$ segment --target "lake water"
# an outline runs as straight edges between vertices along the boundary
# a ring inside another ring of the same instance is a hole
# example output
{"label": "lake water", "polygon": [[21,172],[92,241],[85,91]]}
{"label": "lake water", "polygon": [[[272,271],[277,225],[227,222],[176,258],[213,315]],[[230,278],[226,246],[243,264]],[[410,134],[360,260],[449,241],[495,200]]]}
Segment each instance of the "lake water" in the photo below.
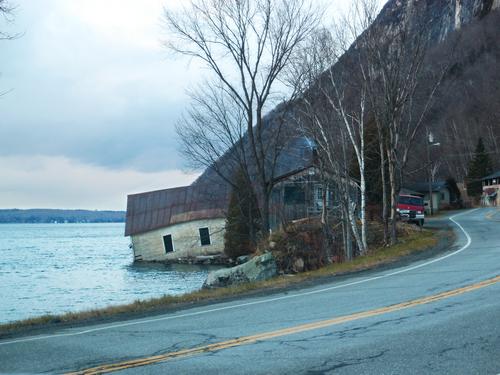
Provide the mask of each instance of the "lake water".
{"label": "lake water", "polygon": [[134,264],[132,250],[128,247],[129,239],[124,237],[124,223],[114,224],[0,224],[0,323],[7,322],[50,313],[63,313],[132,302],[138,299],[145,299],[166,295],[176,295],[200,289],[210,268],[177,265],[171,266],[156,264]]}

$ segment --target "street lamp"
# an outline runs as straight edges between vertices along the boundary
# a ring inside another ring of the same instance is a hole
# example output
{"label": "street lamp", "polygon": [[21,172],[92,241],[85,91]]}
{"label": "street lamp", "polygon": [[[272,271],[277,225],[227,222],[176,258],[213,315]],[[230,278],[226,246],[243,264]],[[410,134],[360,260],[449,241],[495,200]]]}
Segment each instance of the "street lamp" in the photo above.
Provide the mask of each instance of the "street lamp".
{"label": "street lamp", "polygon": [[427,158],[427,162],[429,169],[428,177],[429,197],[429,212],[431,217],[433,214],[433,206],[432,185],[432,167],[430,157],[430,148],[434,146],[440,146],[440,142],[434,142],[434,137],[432,133],[430,132],[428,128],[427,129],[427,140],[426,144]]}

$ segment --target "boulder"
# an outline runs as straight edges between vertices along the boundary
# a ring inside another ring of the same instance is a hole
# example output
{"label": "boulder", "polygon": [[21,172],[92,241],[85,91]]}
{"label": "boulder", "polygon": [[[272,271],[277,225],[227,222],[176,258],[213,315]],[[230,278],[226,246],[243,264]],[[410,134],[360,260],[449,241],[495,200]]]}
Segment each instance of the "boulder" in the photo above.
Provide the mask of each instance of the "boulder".
{"label": "boulder", "polygon": [[202,288],[214,288],[223,287],[256,281],[265,280],[273,277],[277,275],[277,265],[272,253],[268,253],[253,258],[245,263],[234,267],[210,272]]}

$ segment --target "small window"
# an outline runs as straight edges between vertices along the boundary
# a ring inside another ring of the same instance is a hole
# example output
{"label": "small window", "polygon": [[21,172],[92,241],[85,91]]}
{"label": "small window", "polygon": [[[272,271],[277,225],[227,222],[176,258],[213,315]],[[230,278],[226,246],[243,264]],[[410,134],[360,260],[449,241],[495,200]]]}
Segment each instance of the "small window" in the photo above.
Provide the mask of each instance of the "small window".
{"label": "small window", "polygon": [[200,228],[199,231],[200,236],[200,240],[201,246],[206,246],[211,245],[210,235],[209,230],[208,228]]}
{"label": "small window", "polygon": [[304,189],[300,186],[295,185],[291,185],[289,186],[285,186],[284,191],[284,203],[287,204],[291,205],[296,204],[304,204],[305,202],[305,193]]}
{"label": "small window", "polygon": [[166,254],[174,251],[172,236],[172,235],[164,235],[163,240]]}
{"label": "small window", "polygon": [[323,198],[323,187],[321,186],[316,186],[316,200],[320,202],[322,202]]}
{"label": "small window", "polygon": [[325,197],[326,205],[330,207],[331,193],[327,187],[326,192],[324,192],[324,187],[321,185],[316,185],[314,195],[315,193],[315,202],[318,206],[322,207],[323,203],[323,194],[325,194]]}

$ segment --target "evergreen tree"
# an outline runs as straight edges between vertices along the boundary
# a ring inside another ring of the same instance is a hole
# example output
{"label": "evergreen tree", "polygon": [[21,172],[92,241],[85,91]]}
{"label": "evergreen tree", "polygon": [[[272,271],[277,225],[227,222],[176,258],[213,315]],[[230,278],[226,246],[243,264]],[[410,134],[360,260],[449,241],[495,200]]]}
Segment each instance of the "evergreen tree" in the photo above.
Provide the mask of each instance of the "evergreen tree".
{"label": "evergreen tree", "polygon": [[485,149],[484,143],[482,138],[479,138],[476,148],[474,157],[471,161],[469,165],[468,173],[467,178],[467,189],[469,197],[479,197],[482,193],[482,184],[481,179],[488,175],[492,173],[492,163]]}
{"label": "evergreen tree", "polygon": [[235,186],[231,194],[226,223],[226,231],[224,237],[224,251],[227,256],[234,259],[239,256],[249,254],[255,251],[257,239],[256,237],[261,228],[260,221],[260,214],[257,199],[251,183],[243,171],[241,170],[235,174]]}

